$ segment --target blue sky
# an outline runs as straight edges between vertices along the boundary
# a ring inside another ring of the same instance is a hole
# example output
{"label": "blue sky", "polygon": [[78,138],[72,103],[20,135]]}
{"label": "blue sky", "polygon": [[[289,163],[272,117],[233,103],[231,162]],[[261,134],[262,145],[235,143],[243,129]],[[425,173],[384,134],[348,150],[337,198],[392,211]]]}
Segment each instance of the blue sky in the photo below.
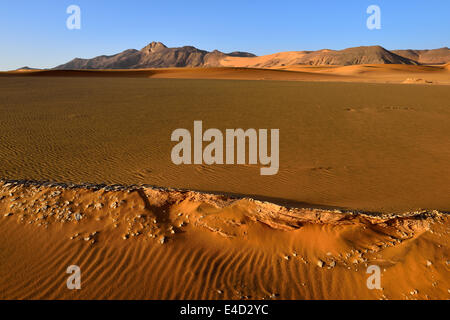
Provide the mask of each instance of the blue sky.
{"label": "blue sky", "polygon": [[[450,47],[450,0],[358,0],[284,1],[246,0],[210,1],[197,0],[184,1],[124,0],[0,0],[0,70],[13,69],[27,65],[33,67],[53,67],[77,57],[88,58],[104,54],[113,54],[131,48],[139,49],[152,41],[160,41],[171,47],[175,46],[192,45],[202,49],[229,52],[238,50],[252,52],[259,55],[295,50],[339,49],[363,45],[381,45],[388,49],[416,49]],[[377,4],[381,9],[382,30],[367,30],[367,6]],[[81,30],[70,30],[66,28],[67,7],[74,4],[81,8]]]}

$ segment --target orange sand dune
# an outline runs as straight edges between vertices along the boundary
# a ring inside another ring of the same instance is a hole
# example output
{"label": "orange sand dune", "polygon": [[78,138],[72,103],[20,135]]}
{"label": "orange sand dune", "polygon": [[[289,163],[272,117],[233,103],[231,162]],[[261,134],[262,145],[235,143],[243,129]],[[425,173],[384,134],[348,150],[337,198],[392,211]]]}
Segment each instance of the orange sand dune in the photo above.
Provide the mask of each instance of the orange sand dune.
{"label": "orange sand dune", "polygon": [[317,73],[330,75],[332,74],[350,78],[354,81],[381,82],[390,83],[396,83],[403,82],[407,79],[422,79],[424,83],[450,84],[450,75],[448,66],[426,66],[406,65],[384,64],[382,65],[363,65],[341,66],[321,66],[317,67],[313,66],[304,66],[300,65],[281,68],[285,70]]}
{"label": "orange sand dune", "polygon": [[[448,215],[437,211],[410,212],[399,215],[379,215],[308,208],[288,208],[247,198],[240,199],[202,193],[138,186],[130,187],[85,185],[81,186],[32,182],[0,181],[0,299],[271,299],[450,299],[450,253],[449,248],[450,220]],[[71,264],[81,267],[81,290],[67,290],[67,269]],[[381,273],[381,289],[370,290],[367,286],[367,268],[372,265],[379,266]]]}
{"label": "orange sand dune", "polygon": [[119,70],[47,70],[20,72],[21,71],[4,72],[0,72],[0,76],[24,76],[73,77],[127,77],[136,78],[140,77],[149,78],[169,78],[192,79],[225,79],[248,80],[329,80],[331,81],[340,79],[339,75],[324,75],[307,72],[249,68],[162,68],[160,69]]}
{"label": "orange sand dune", "polygon": [[[402,83],[409,79],[419,79],[421,83],[450,84],[450,65],[437,66],[393,65],[394,64],[371,65],[331,66],[311,66],[303,65],[277,66],[263,65],[265,68],[247,68],[244,63],[239,67],[185,68],[174,68],[123,70],[32,70],[22,71],[0,72],[0,76],[32,76],[67,77],[90,76],[94,77],[169,78],[192,79],[225,79],[248,80],[279,80],[302,81],[332,81],[355,82]],[[247,59],[258,59],[254,58],[239,58],[239,61]]]}

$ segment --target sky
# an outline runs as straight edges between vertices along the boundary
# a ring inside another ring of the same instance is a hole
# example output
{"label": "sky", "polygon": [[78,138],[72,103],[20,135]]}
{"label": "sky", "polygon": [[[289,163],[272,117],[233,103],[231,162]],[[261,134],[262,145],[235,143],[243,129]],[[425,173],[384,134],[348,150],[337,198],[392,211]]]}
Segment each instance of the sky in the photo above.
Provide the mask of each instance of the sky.
{"label": "sky", "polygon": [[[152,41],[160,41],[170,47],[189,45],[209,51],[216,49],[224,52],[245,51],[260,55],[284,51],[332,49],[342,49],[350,47],[368,45],[380,45],[388,49],[427,49],[450,47],[450,0],[323,0],[319,1],[299,0],[286,1],[282,0],[229,0],[225,1],[213,0],[161,0],[11,0],[0,0],[0,70],[10,70],[25,66],[40,68],[50,68],[69,61],[76,57],[83,58],[114,54],[130,48],[140,49]],[[365,24],[370,15],[366,12],[369,5],[379,5],[381,12],[381,29],[369,30]],[[81,29],[67,29],[66,22],[70,15],[66,11],[71,4],[81,8]]]}

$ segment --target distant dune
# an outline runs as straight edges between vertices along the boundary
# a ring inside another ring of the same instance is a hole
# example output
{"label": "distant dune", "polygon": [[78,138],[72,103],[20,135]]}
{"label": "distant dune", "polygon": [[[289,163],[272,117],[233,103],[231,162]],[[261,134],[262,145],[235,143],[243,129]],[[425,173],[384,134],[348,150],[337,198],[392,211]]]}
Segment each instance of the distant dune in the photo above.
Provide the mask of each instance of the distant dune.
{"label": "distant dune", "polygon": [[450,49],[444,48],[433,50],[405,50],[389,51],[380,46],[373,46],[357,47],[340,50],[296,51],[275,53],[270,55],[260,56],[245,52],[239,52],[223,53],[217,50],[210,52],[198,49],[192,46],[187,46],[176,48],[169,48],[160,42],[153,42],[140,50],[130,49],[111,56],[100,56],[90,59],[83,59],[77,58],[65,64],[59,65],[55,69],[71,70],[84,69],[132,69],[155,68],[186,67],[218,67],[222,66],[233,67],[268,68],[281,67],[295,65],[344,65],[377,64],[404,64],[408,65],[429,64],[442,64],[450,62]]}
{"label": "distant dune", "polygon": [[[16,76],[37,77],[117,77],[140,78],[168,78],[191,79],[224,79],[247,80],[275,80],[298,81],[328,81],[353,82],[402,83],[446,84],[450,84],[450,64],[438,66],[431,66],[388,64],[372,64],[341,66],[316,66],[300,64],[280,63],[280,61],[293,62],[301,54],[295,53],[286,53],[262,57],[244,58],[238,63],[233,60],[225,60],[221,63],[240,64],[239,67],[158,68],[144,69],[121,69],[113,70],[109,69],[97,70],[19,70],[8,72],[0,72],[0,77]],[[248,67],[252,58],[259,68]],[[408,79],[420,79],[424,81],[405,81]],[[280,59],[283,55],[285,60]],[[226,59],[236,59],[230,57]]]}

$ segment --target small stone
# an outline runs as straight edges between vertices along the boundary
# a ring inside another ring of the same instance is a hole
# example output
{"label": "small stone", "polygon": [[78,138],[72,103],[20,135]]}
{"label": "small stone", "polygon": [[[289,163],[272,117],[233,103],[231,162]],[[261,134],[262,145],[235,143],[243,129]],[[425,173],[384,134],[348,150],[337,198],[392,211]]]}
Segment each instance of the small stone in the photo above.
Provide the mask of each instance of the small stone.
{"label": "small stone", "polygon": [[96,203],[94,206],[95,209],[99,209],[103,208],[103,204],[101,203]]}
{"label": "small stone", "polygon": [[432,262],[428,260],[426,262],[427,267],[430,267],[432,264]]}
{"label": "small stone", "polygon": [[128,236],[130,235],[126,234],[124,236],[123,234],[123,239],[126,240],[130,237]]}
{"label": "small stone", "polygon": [[85,236],[84,241],[89,241],[92,239],[90,237],[86,237]]}
{"label": "small stone", "polygon": [[289,260],[291,258],[287,255],[285,256],[284,257],[285,260]]}
{"label": "small stone", "polygon": [[8,217],[13,215],[14,214],[10,212],[6,214],[4,214],[4,217]]}
{"label": "small stone", "polygon": [[320,260],[318,260],[317,265],[318,267],[322,268],[324,266],[324,262]]}
{"label": "small stone", "polygon": [[165,242],[165,237],[163,237],[165,236],[161,237],[159,241],[161,243],[159,244],[164,244]]}

